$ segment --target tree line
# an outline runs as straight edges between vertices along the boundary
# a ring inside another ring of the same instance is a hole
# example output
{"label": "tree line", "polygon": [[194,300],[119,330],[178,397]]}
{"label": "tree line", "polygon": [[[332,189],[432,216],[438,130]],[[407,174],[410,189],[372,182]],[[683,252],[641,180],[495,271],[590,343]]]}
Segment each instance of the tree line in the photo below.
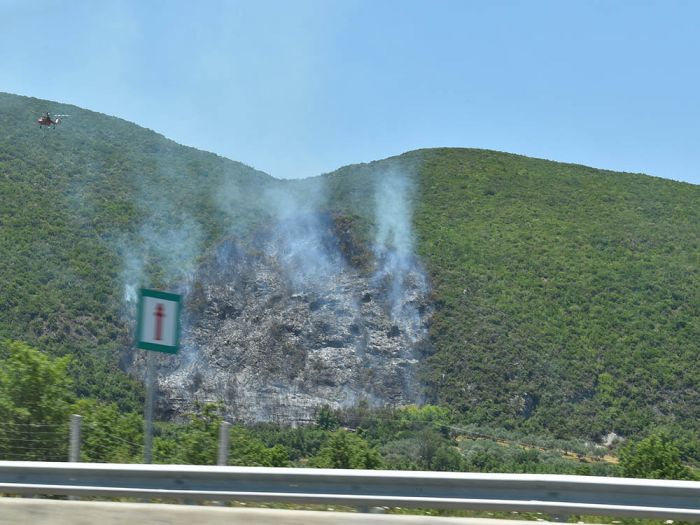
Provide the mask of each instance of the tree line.
{"label": "tree line", "polygon": [[[610,451],[584,443],[545,443],[540,437],[530,441],[509,436],[485,436],[473,427],[460,426],[458,417],[447,408],[430,405],[385,409],[373,409],[365,402],[339,411],[326,406],[318,408],[313,423],[305,426],[292,426],[269,423],[249,425],[235,424],[231,427],[228,464],[254,466],[497,472],[516,472],[608,475],[673,479],[700,479],[682,450],[683,445],[661,429],[641,439],[629,441],[614,451],[615,459],[603,460]],[[140,413],[120,411],[116,403],[76,396],[69,371],[70,357],[51,357],[20,341],[2,340],[0,344],[0,460],[65,461],[68,453],[68,422],[71,413],[83,416],[81,460],[89,462],[137,463],[143,460],[143,418]],[[153,462],[183,464],[215,464],[220,428],[223,419],[220,405],[208,404],[199,407],[183,421],[160,421],[155,424]]]}

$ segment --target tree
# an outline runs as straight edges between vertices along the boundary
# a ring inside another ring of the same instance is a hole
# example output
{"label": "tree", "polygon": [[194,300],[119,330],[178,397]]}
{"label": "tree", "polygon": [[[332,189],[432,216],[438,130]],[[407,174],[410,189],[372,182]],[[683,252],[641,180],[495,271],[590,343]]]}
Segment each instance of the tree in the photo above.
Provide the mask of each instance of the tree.
{"label": "tree", "polygon": [[381,468],[382,464],[380,456],[376,449],[372,447],[361,437],[343,430],[338,430],[332,434],[329,440],[321,449],[317,455],[311,458],[309,465],[314,467],[325,468],[364,469],[376,469]]}
{"label": "tree", "polygon": [[176,428],[175,436],[162,436],[154,438],[154,456],[157,462],[166,463],[212,465],[216,463],[218,440],[218,434],[222,419],[219,415],[220,406],[215,404],[206,404],[197,407],[198,411],[189,415],[190,419],[189,423]]}
{"label": "tree", "polygon": [[262,441],[254,436],[249,430],[237,425],[231,429],[231,447],[230,451],[229,464],[234,465],[278,467],[285,467],[289,465],[289,452],[287,448],[281,444],[277,444],[271,447],[266,446]]}
{"label": "tree", "polygon": [[462,471],[465,462],[463,457],[455,446],[441,445],[436,452],[431,463],[431,470],[438,471],[448,471],[455,472]]}
{"label": "tree", "polygon": [[626,477],[663,479],[694,479],[691,471],[681,463],[680,451],[671,438],[666,433],[658,433],[636,442],[629,442],[622,450],[620,454],[620,467],[622,475]]}
{"label": "tree", "polygon": [[89,398],[78,400],[74,407],[74,412],[83,416],[81,436],[82,443],[81,450],[81,460],[91,462],[129,463],[135,461],[140,463],[143,452],[143,418],[140,414],[130,413],[121,413],[115,403],[105,403]]}
{"label": "tree", "polygon": [[315,423],[318,428],[324,430],[332,431],[336,430],[339,426],[339,421],[334,412],[329,405],[324,405],[316,411],[315,418]]}
{"label": "tree", "polygon": [[72,401],[72,383],[66,372],[69,361],[68,357],[53,359],[45,355],[38,350],[18,341],[5,340],[0,342],[0,432],[0,456],[4,459],[29,460],[64,460],[67,453],[68,420]]}

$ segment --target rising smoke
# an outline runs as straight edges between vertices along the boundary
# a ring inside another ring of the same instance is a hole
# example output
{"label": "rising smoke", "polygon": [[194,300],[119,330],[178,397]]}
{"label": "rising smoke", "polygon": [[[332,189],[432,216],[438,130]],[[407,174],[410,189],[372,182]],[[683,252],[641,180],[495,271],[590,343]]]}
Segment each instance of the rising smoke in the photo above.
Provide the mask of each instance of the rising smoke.
{"label": "rising smoke", "polygon": [[[124,300],[133,306],[139,286],[152,285],[154,274],[171,289],[186,292],[196,283],[196,293],[185,297],[186,314],[183,350],[177,359],[163,366],[161,384],[171,399],[223,400],[239,417],[267,420],[270,407],[279,405],[282,413],[311,416],[317,405],[349,406],[364,398],[374,406],[414,401],[419,390],[414,373],[418,354],[427,335],[425,314],[423,310],[428,283],[416,254],[412,225],[414,190],[411,176],[398,170],[374,173],[373,183],[362,186],[356,210],[334,211],[340,203],[331,200],[326,178],[271,183],[259,193],[260,220],[249,227],[246,235],[236,235],[237,208],[259,198],[247,196],[236,183],[212,188],[212,202],[229,222],[222,229],[232,233],[212,251],[207,248],[202,224],[160,200],[133,236],[121,238],[119,248],[123,263]],[[348,260],[346,233],[344,220],[354,215],[374,225],[369,240],[365,237],[359,253],[368,254],[362,265]]]}
{"label": "rising smoke", "polygon": [[[328,196],[323,179],[316,179],[316,184],[305,184],[301,192],[293,183],[287,182],[268,188],[263,194],[264,213],[273,219],[264,243],[264,252],[275,260],[287,277],[294,292],[319,291],[347,268],[334,233],[330,214],[319,211],[328,207]],[[398,170],[377,174],[372,188],[373,216],[375,228],[372,250],[375,260],[374,281],[383,290],[391,317],[397,326],[419,338],[423,336],[418,304],[427,291],[427,281],[421,265],[414,252],[415,244],[412,227],[412,205],[414,189],[411,177]],[[149,215],[135,235],[119,237],[116,247],[123,260],[121,276],[126,304],[134,305],[139,287],[153,285],[153,279],[186,292],[205,249],[201,226],[181,211],[176,210],[165,200],[150,201]],[[224,184],[220,191],[212,191],[219,209],[231,222],[230,231],[234,230],[235,206],[245,198],[235,185]]]}
{"label": "rising smoke", "polygon": [[398,171],[391,171],[376,179],[374,195],[374,216],[376,231],[373,249],[377,266],[375,278],[386,291],[392,317],[397,326],[409,333],[415,341],[424,336],[418,304],[427,291],[427,281],[423,270],[414,252],[414,240],[412,228],[412,205],[414,190],[411,179],[406,175]]}
{"label": "rising smoke", "polygon": [[196,268],[196,263],[202,252],[203,246],[201,229],[195,221],[185,215],[169,225],[151,219],[141,225],[136,235],[131,237],[123,236],[118,242],[118,250],[123,260],[123,269],[121,274],[124,290],[124,299],[128,306],[136,302],[138,289],[143,286],[155,286],[174,287],[180,292],[187,292]]}
{"label": "rising smoke", "polygon": [[294,292],[312,291],[326,283],[343,270],[343,259],[333,238],[332,226],[328,215],[319,212],[326,201],[325,186],[320,181],[318,185],[306,187],[303,194],[293,190],[288,186],[267,190],[265,201],[275,222],[274,228],[266,247],[267,254],[277,260],[290,282]]}
{"label": "rising smoke", "polygon": [[160,168],[153,180],[146,178],[138,180],[133,189],[134,195],[133,200],[138,205],[141,222],[137,229],[130,232],[125,232],[116,238],[116,249],[122,260],[122,269],[121,276],[124,293],[123,297],[127,307],[130,311],[136,303],[139,287],[159,288],[185,294],[189,289],[199,261],[204,250],[204,236],[202,226],[185,210],[174,201],[172,194],[159,189],[164,188],[171,192],[173,188],[182,187],[182,175]]}

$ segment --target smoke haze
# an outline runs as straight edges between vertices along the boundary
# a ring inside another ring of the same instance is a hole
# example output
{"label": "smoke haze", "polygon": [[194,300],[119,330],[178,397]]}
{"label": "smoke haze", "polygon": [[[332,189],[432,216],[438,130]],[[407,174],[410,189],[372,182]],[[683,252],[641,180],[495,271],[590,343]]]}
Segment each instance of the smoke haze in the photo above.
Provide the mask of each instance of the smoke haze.
{"label": "smoke haze", "polygon": [[392,317],[399,327],[410,333],[415,341],[425,335],[421,333],[421,321],[416,301],[427,293],[427,282],[422,268],[414,253],[414,239],[412,229],[412,203],[414,189],[410,178],[399,171],[392,171],[376,179],[374,195],[374,219],[376,227],[376,234],[373,247],[377,265],[375,278],[388,289],[388,301],[390,305]]}

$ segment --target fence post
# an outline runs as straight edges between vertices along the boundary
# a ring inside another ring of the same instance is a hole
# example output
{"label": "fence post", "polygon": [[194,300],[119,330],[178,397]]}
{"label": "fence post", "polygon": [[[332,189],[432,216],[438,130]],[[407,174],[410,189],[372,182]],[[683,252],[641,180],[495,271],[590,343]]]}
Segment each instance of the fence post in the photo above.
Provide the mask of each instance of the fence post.
{"label": "fence post", "polygon": [[222,421],[220,426],[219,433],[219,444],[217,460],[217,465],[222,466],[227,465],[229,450],[229,441],[230,433],[229,431],[231,424],[225,421]]}
{"label": "fence post", "polygon": [[72,414],[70,421],[70,444],[68,462],[80,462],[80,457],[81,425],[82,419],[81,415]]}

